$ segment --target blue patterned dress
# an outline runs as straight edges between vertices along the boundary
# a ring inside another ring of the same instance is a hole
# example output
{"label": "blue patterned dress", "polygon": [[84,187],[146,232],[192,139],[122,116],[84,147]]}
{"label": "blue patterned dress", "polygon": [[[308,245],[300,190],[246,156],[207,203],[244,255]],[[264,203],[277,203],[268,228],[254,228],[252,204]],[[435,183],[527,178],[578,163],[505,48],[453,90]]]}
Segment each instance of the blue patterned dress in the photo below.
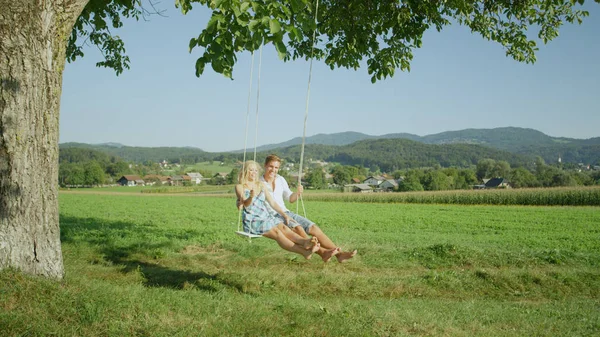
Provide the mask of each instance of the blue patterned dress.
{"label": "blue patterned dress", "polygon": [[[276,217],[270,210],[270,207],[265,197],[265,190],[263,189],[258,195],[254,197],[252,204],[247,207],[244,207],[242,216],[243,222],[243,228],[245,232],[253,234],[261,235],[265,233],[282,222],[280,218]],[[250,189],[244,189],[244,198],[247,199],[250,194]]]}

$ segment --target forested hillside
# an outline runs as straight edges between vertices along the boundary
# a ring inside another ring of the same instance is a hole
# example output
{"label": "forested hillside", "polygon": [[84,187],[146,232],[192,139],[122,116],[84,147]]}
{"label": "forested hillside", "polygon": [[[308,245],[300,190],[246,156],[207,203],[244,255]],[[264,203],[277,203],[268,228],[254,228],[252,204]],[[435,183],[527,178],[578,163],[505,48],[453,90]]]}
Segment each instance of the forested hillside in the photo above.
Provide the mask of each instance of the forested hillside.
{"label": "forested hillside", "polygon": [[61,150],[69,148],[84,148],[93,149],[110,155],[119,157],[124,160],[138,163],[149,162],[159,162],[165,160],[172,162],[186,162],[193,163],[211,160],[217,155],[213,153],[206,152],[198,148],[188,147],[133,147],[118,145],[119,146],[103,144],[95,145],[79,143],[65,143],[60,145]]}
{"label": "forested hillside", "polygon": [[[408,133],[395,133],[378,136],[374,136],[356,132],[346,132],[330,134],[318,134],[306,138],[305,144],[337,145],[342,146],[365,140],[384,139],[407,139],[427,144],[471,144],[480,145],[531,157],[541,156],[546,162],[555,162],[560,156],[564,162],[594,164],[600,163],[600,137],[585,139],[577,139],[561,137],[552,137],[533,129],[510,127],[488,129],[468,129],[456,131],[449,131],[431,135],[421,136]],[[285,142],[258,147],[257,151],[273,151],[302,143],[302,139],[298,137]]]}
{"label": "forested hillside", "polygon": [[[405,133],[371,136],[355,132],[348,132],[325,135],[325,133],[306,138],[306,155],[312,159],[338,162],[349,165],[378,166],[384,170],[415,167],[424,167],[438,165],[445,167],[453,166],[466,167],[486,158],[509,162],[513,166],[522,166],[539,156],[549,163],[557,162],[560,156],[563,163],[579,163],[595,165],[600,164],[600,137],[583,140],[577,139],[550,137],[538,131],[530,129],[509,127],[492,129],[470,129],[458,131],[450,131],[422,137]],[[189,164],[213,160],[241,160],[241,152],[229,152],[213,153],[190,147],[130,147],[117,144],[94,145],[75,143],[60,144],[61,149],[74,147],[93,149],[111,156],[119,157],[126,161],[140,163],[165,161]],[[274,152],[294,162],[299,161],[301,138],[296,138],[284,143],[268,145],[256,149],[263,155]]]}
{"label": "forested hillside", "polygon": [[[511,166],[518,167],[533,163],[533,158],[528,157],[482,146],[469,144],[451,144],[437,145],[425,144],[405,139],[378,139],[358,141],[352,144],[338,147],[321,145],[306,145],[304,157],[332,162],[336,162],[346,165],[359,165],[365,167],[379,167],[382,171],[389,172],[400,169],[409,168],[441,166],[442,167],[468,167],[476,165],[481,159],[489,158],[508,162]],[[300,145],[277,150],[280,155],[288,160],[297,161],[300,155]]]}

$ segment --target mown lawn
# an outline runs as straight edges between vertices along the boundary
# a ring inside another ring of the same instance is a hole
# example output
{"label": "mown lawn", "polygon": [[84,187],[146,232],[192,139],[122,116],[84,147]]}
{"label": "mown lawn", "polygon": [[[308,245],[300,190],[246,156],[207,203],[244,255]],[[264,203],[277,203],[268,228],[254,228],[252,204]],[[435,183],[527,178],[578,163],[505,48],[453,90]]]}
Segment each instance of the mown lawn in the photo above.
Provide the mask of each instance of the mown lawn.
{"label": "mown lawn", "polygon": [[281,250],[273,241],[261,238],[250,243],[234,234],[238,218],[233,197],[96,195],[60,193],[61,233],[66,274],[62,283],[26,276],[14,271],[0,271],[0,331],[6,336],[265,336],[407,336],[411,335],[484,336],[591,336],[600,334],[600,209],[596,207],[553,207],[384,204],[348,202],[306,202],[307,213],[344,249],[358,249],[359,255],[348,263],[322,263],[316,254],[310,261]]}

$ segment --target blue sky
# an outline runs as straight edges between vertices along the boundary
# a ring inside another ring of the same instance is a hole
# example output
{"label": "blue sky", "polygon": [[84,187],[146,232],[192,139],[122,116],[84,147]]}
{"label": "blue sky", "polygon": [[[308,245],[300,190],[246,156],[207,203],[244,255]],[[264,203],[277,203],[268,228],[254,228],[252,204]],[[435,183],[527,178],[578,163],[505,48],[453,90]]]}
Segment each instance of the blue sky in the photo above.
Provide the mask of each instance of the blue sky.
{"label": "blue sky", "polygon": [[[421,135],[471,128],[491,128],[511,126],[535,129],[554,137],[587,138],[600,137],[600,6],[588,0],[585,7],[591,14],[581,25],[564,25],[559,37],[547,45],[541,44],[535,65],[522,64],[508,58],[500,45],[487,41],[458,25],[446,27],[442,32],[428,31],[424,36],[422,49],[415,50],[410,73],[397,71],[393,78],[371,84],[366,67],[358,70],[330,69],[321,63],[314,61],[306,136],[352,131],[375,135],[404,132]],[[200,5],[184,17],[168,0],[159,4],[169,17],[154,16],[148,21],[129,21],[115,33],[124,39],[132,68],[117,77],[112,70],[94,66],[102,57],[95,47],[88,48],[84,58],[67,65],[64,71],[60,118],[60,142],[106,143],[115,142],[130,146],[190,146],[213,152],[244,149],[251,62],[250,53],[239,54],[233,81],[207,69],[200,78],[195,77],[194,63],[201,54],[201,48],[188,53],[188,40],[200,34],[211,13]],[[309,63],[304,61],[284,62],[279,60],[273,46],[264,47],[262,58],[257,146],[282,142],[302,135],[306,100]],[[254,148],[254,141],[258,56],[256,52],[248,141],[248,149]]]}

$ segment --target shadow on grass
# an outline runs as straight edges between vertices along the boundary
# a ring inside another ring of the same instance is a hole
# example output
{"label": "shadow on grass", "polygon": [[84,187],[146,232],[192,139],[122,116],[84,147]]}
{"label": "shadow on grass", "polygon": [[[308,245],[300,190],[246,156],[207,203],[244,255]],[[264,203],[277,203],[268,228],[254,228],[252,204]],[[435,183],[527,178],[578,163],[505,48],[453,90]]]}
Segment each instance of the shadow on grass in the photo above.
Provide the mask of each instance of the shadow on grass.
{"label": "shadow on grass", "polygon": [[138,224],[122,221],[107,221],[102,219],[70,217],[60,215],[61,240],[63,243],[78,244],[83,244],[95,247],[100,258],[113,264],[124,266],[121,272],[126,273],[140,271],[145,280],[144,285],[150,287],[163,287],[175,289],[182,289],[190,287],[213,292],[223,288],[229,288],[243,293],[243,286],[237,282],[225,279],[219,274],[210,274],[200,271],[192,271],[173,268],[156,263],[143,261],[145,256],[148,260],[157,260],[168,251],[177,252],[179,247],[187,241],[195,241],[194,239],[203,236],[199,230],[162,228],[151,224]]}

